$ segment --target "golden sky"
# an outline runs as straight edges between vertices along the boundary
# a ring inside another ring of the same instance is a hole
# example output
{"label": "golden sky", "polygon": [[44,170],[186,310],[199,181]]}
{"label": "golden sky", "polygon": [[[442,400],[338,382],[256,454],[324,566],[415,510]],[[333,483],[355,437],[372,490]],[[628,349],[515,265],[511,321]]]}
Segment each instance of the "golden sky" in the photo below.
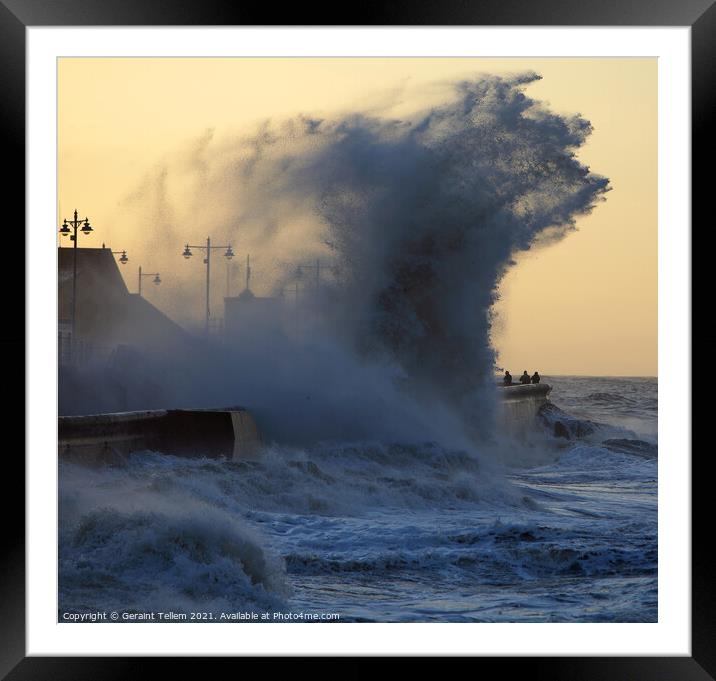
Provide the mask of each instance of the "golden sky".
{"label": "golden sky", "polygon": [[[491,59],[417,58],[267,59],[261,58],[59,59],[59,221],[77,208],[82,217],[88,215],[96,231],[79,245],[98,247],[104,242],[114,250],[127,249],[131,262],[122,270],[131,292],[136,291],[137,268],[162,271],[162,286],[155,288],[143,283],[148,299],[182,323],[201,322],[203,311],[200,301],[203,271],[199,265],[183,270],[180,254],[184,241],[202,244],[210,230],[212,206],[176,229],[183,238],[159,248],[151,238],[157,217],[136,199],[143,185],[161,178],[161,169],[207,139],[227,139],[270,119],[277,122],[300,113],[326,115],[353,110],[376,110],[399,116],[438,101],[448,82],[482,73],[514,73],[532,69],[544,77],[526,88],[526,93],[559,113],[579,113],[591,122],[595,130],[577,156],[597,174],[608,176],[612,189],[590,215],[578,219],[577,230],[560,242],[521,254],[501,285],[493,339],[501,365],[515,373],[538,370],[544,374],[656,376],[657,367],[657,59]],[[227,279],[222,268],[213,281],[214,313],[219,316]],[[197,303],[178,309],[171,302],[190,290]],[[262,294],[259,257],[257,290]]]}

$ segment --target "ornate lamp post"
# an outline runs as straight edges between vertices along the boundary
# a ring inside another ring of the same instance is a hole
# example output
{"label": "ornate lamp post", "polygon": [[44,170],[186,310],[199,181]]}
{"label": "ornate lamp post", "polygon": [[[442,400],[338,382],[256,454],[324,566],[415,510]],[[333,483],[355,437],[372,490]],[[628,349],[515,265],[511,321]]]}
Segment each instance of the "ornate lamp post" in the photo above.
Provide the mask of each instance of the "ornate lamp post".
{"label": "ornate lamp post", "polygon": [[126,264],[129,260],[125,250],[122,251],[112,251],[112,254],[118,254],[121,256],[117,259],[122,265]]}
{"label": "ornate lamp post", "polygon": [[186,244],[185,248],[182,254],[184,258],[188,260],[193,254],[191,250],[193,248],[201,249],[206,251],[206,257],[203,262],[206,266],[206,300],[205,323],[205,329],[207,336],[209,333],[210,306],[210,258],[212,249],[226,249],[224,256],[229,260],[233,259],[234,255],[231,245],[225,246],[212,246],[210,238],[208,236],[205,246],[190,245]]}
{"label": "ornate lamp post", "polygon": [[78,219],[78,213],[75,208],[74,215],[74,219],[69,221],[65,218],[59,232],[63,237],[69,235],[72,242],[73,240],[73,273],[72,296],[71,319],[71,325],[72,341],[74,342],[76,337],[75,333],[76,329],[76,290],[77,268],[77,234],[78,230],[87,235],[93,231],[87,216],[84,220]]}
{"label": "ornate lamp post", "polygon": [[138,282],[138,294],[141,298],[142,294],[142,277],[154,276],[153,283],[158,286],[161,282],[159,273],[143,273],[141,265],[139,267]]}

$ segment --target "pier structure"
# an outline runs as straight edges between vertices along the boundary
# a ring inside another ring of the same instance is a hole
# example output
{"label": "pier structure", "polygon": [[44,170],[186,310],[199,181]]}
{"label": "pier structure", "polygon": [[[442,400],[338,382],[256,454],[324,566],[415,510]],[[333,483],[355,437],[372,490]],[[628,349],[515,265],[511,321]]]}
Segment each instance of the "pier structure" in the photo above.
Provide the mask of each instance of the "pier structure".
{"label": "pier structure", "polygon": [[539,411],[543,406],[549,402],[548,396],[551,390],[551,386],[545,383],[536,384],[516,384],[508,386],[500,386],[498,390],[500,397],[501,407],[500,418],[502,431],[512,436],[521,439],[534,429]]}

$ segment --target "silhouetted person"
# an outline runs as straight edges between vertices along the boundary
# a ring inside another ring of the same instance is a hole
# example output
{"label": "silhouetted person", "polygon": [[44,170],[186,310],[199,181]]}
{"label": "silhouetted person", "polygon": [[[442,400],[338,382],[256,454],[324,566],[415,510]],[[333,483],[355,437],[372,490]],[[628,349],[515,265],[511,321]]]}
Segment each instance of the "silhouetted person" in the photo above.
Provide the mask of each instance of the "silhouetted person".
{"label": "silhouetted person", "polygon": [[508,386],[512,385],[512,377],[509,371],[505,371],[505,373],[503,381],[504,386]]}
{"label": "silhouetted person", "polygon": [[520,378],[520,383],[524,385],[526,384],[530,384],[531,383],[531,379],[526,370],[525,370]]}
{"label": "silhouetted person", "polygon": [[540,378],[541,378],[537,371],[536,370],[531,379],[531,383],[533,384],[537,384],[540,382]]}

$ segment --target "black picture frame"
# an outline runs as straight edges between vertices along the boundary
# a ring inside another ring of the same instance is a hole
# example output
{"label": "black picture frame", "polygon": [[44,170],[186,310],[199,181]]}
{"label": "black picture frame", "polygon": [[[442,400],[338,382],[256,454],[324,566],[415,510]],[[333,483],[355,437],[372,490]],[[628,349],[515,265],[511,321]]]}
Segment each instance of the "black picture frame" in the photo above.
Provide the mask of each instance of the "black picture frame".
{"label": "black picture frame", "polygon": [[[582,0],[402,0],[380,3],[367,0],[355,16],[346,16],[346,6],[336,3],[332,6],[285,5],[279,10],[283,25],[361,25],[690,26],[692,43],[692,139],[692,200],[694,220],[705,213],[710,177],[707,155],[715,145],[711,114],[716,108],[716,3],[712,0],[626,0],[598,3]],[[37,26],[170,25],[271,25],[278,11],[268,3],[201,0],[0,0],[0,81],[4,86],[0,112],[2,118],[4,166],[10,170],[4,182],[6,226],[24,224],[24,203],[20,200],[25,186],[25,28]],[[507,658],[479,657],[469,660],[476,672],[516,673],[537,679],[679,680],[716,678],[716,583],[708,546],[711,529],[709,451],[692,458],[692,657],[573,657]],[[216,673],[218,664],[246,664],[246,660],[219,658],[115,658],[25,657],[25,527],[22,519],[25,467],[16,447],[6,446],[4,461],[5,492],[12,486],[18,493],[11,497],[2,493],[3,521],[0,582],[0,678],[68,680],[154,677],[161,672],[205,675]],[[25,357],[24,305],[19,296],[6,296],[6,310],[13,323],[4,325],[0,342],[17,401],[25,392],[24,373],[17,357]],[[360,658],[351,665],[353,675],[370,670],[377,664],[389,671],[400,660]],[[262,659],[262,671],[271,671],[276,664],[291,665],[292,673],[306,672],[310,659]],[[5,291],[17,291],[17,273],[6,281]],[[420,664],[442,665],[447,661],[429,659]]]}

